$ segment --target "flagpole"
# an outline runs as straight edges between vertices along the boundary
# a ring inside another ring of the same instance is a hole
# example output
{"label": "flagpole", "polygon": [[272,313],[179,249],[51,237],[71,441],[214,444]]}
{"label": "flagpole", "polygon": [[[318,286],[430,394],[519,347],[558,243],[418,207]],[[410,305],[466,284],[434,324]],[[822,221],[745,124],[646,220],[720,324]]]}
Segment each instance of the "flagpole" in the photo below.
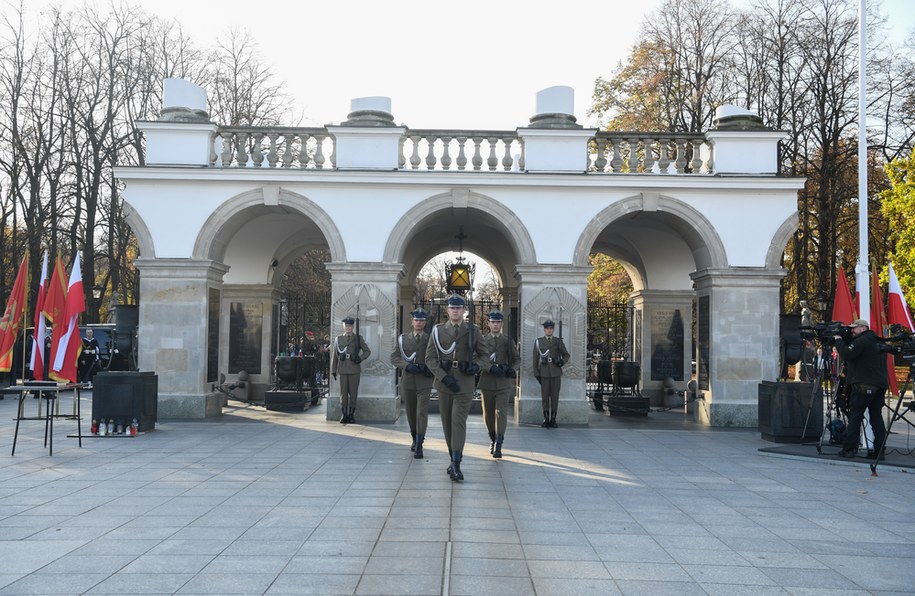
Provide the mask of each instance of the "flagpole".
{"label": "flagpole", "polygon": [[859,95],[858,117],[859,121],[858,136],[858,190],[859,212],[858,224],[859,234],[859,254],[856,270],[857,292],[859,296],[859,317],[870,321],[870,283],[868,267],[869,260],[868,247],[868,212],[867,167],[866,99],[866,0],[859,0],[859,21],[858,25],[859,59],[858,91]]}

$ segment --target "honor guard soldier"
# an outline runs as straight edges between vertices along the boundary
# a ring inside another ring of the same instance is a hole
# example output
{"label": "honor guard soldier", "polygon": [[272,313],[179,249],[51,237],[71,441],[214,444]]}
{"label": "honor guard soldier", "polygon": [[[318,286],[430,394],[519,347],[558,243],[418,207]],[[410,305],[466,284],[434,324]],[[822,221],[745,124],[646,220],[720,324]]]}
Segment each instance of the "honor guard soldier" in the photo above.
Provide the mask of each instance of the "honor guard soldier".
{"label": "honor guard soldier", "polygon": [[371,352],[362,336],[353,332],[354,318],[348,316],[342,320],[344,333],[335,337],[332,347],[331,371],[335,381],[339,375],[342,411],[341,423],[355,423],[354,415],[356,408],[361,371],[361,362],[369,357]]}
{"label": "honor guard soldier", "polygon": [[485,335],[487,358],[480,377],[479,386],[482,393],[483,415],[485,425],[491,440],[490,452],[494,458],[502,458],[502,447],[506,428],[509,399],[514,394],[516,373],[515,367],[520,360],[518,351],[513,340],[502,332],[504,318],[502,312],[495,310],[489,313],[490,334]]}
{"label": "honor guard soldier", "polygon": [[555,324],[551,319],[543,322],[544,336],[536,339],[533,348],[533,358],[535,377],[540,384],[544,422],[540,425],[544,428],[556,428],[558,425],[556,421],[561,385],[562,371],[563,366],[570,356],[561,337],[557,338],[553,336]]}
{"label": "honor guard soldier", "polygon": [[427,347],[430,336],[425,330],[427,315],[423,308],[412,311],[412,331],[400,335],[390,359],[391,363],[401,370],[400,393],[404,402],[412,439],[411,448],[415,459],[423,459],[423,444],[428,422],[428,411],[433,375],[425,363]]}
{"label": "honor guard soldier", "polygon": [[437,325],[433,329],[428,343],[425,361],[435,378],[434,385],[438,393],[443,430],[451,462],[447,470],[453,481],[462,481],[464,477],[460,467],[466,436],[466,423],[475,390],[476,377],[488,357],[480,329],[471,322],[464,322],[465,299],[456,295],[447,300],[448,321]]}

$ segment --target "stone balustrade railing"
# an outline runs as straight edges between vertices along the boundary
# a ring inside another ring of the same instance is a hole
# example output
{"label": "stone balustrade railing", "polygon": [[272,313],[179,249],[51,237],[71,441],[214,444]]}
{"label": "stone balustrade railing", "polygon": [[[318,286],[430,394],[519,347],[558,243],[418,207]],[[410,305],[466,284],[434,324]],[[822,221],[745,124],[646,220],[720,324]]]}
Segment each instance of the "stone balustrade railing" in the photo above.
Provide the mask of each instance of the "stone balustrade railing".
{"label": "stone balustrade railing", "polygon": [[[713,151],[703,133],[601,132],[590,139],[588,153],[588,171],[593,173],[634,174],[705,174],[714,172]],[[400,170],[439,171],[524,171],[524,142],[517,131],[483,131],[420,129],[408,129],[400,138],[399,164]],[[211,141],[210,167],[290,168],[301,169],[335,169],[335,140],[325,128],[246,127],[220,126]]]}
{"label": "stone balustrade railing", "polygon": [[473,131],[408,129],[400,142],[400,168],[416,170],[437,170],[508,171],[523,169],[523,145],[518,133],[514,131]]}
{"label": "stone balustrade railing", "polygon": [[705,135],[701,133],[656,133],[634,132],[598,132],[589,144],[589,170],[595,172],[618,173],[691,174],[712,173],[714,166],[712,160],[713,152],[707,142]]}

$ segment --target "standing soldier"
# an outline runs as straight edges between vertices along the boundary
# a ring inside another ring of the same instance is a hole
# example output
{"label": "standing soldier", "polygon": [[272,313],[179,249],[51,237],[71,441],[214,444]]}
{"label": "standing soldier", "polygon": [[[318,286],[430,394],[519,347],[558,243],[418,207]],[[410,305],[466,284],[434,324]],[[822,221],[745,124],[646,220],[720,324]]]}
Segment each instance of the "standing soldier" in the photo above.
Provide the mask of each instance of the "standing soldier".
{"label": "standing soldier", "polygon": [[432,374],[425,363],[429,334],[425,332],[426,312],[421,308],[412,312],[412,331],[400,335],[390,360],[393,365],[401,369],[400,390],[404,402],[412,439],[411,449],[415,459],[423,459],[423,444],[428,422],[428,409],[432,385]]}
{"label": "standing soldier", "polygon": [[570,356],[561,338],[553,337],[554,329],[554,323],[551,319],[543,323],[544,335],[536,340],[533,347],[533,358],[535,377],[541,386],[542,405],[544,420],[541,425],[543,428],[558,427],[556,420],[561,385],[562,367]]}
{"label": "standing soldier", "polygon": [[356,407],[361,371],[361,361],[365,360],[371,353],[365,341],[362,336],[353,332],[354,319],[348,316],[342,320],[344,332],[333,340],[331,369],[334,380],[340,375],[340,384],[342,415],[339,423],[355,423],[354,415]]}
{"label": "standing soldier", "polygon": [[443,430],[451,462],[447,470],[453,481],[462,481],[464,477],[460,468],[466,436],[466,423],[475,390],[475,375],[479,373],[488,356],[479,328],[471,322],[463,322],[465,300],[460,296],[452,296],[447,300],[448,321],[437,325],[433,329],[428,343],[425,361],[435,377],[434,386],[438,393]]}
{"label": "standing soldier", "polygon": [[516,372],[514,367],[519,361],[519,354],[514,342],[511,338],[502,333],[503,321],[503,313],[495,309],[489,315],[490,334],[485,336],[488,359],[480,377],[479,387],[482,393],[483,413],[484,422],[491,440],[490,452],[494,458],[502,458],[502,446],[506,428],[508,403],[515,389]]}

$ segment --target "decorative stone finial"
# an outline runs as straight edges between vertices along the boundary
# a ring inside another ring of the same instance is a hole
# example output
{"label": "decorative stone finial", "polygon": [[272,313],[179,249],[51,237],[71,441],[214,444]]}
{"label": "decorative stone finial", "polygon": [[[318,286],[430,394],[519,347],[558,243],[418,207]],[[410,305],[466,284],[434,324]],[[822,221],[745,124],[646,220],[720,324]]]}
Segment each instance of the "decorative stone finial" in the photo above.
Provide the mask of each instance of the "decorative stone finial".
{"label": "decorative stone finial", "polygon": [[571,128],[582,129],[582,125],[577,124],[574,114],[574,90],[567,86],[555,86],[539,91],[536,96],[536,114],[530,118],[530,125],[535,128]]}
{"label": "decorative stone finial", "polygon": [[355,98],[351,100],[351,112],[347,115],[347,120],[341,123],[341,126],[382,127],[391,127],[395,126],[394,120],[391,110],[391,98],[382,96],[371,96],[369,97]]}
{"label": "decorative stone finial", "polygon": [[207,104],[206,91],[201,87],[183,79],[169,78],[164,80],[163,93],[163,106],[159,120],[177,122],[209,122],[209,117],[206,110]]}
{"label": "decorative stone finial", "polygon": [[727,104],[717,107],[715,114],[715,118],[713,122],[713,127],[718,130],[767,130],[762,121],[761,117],[755,113],[735,105]]}

